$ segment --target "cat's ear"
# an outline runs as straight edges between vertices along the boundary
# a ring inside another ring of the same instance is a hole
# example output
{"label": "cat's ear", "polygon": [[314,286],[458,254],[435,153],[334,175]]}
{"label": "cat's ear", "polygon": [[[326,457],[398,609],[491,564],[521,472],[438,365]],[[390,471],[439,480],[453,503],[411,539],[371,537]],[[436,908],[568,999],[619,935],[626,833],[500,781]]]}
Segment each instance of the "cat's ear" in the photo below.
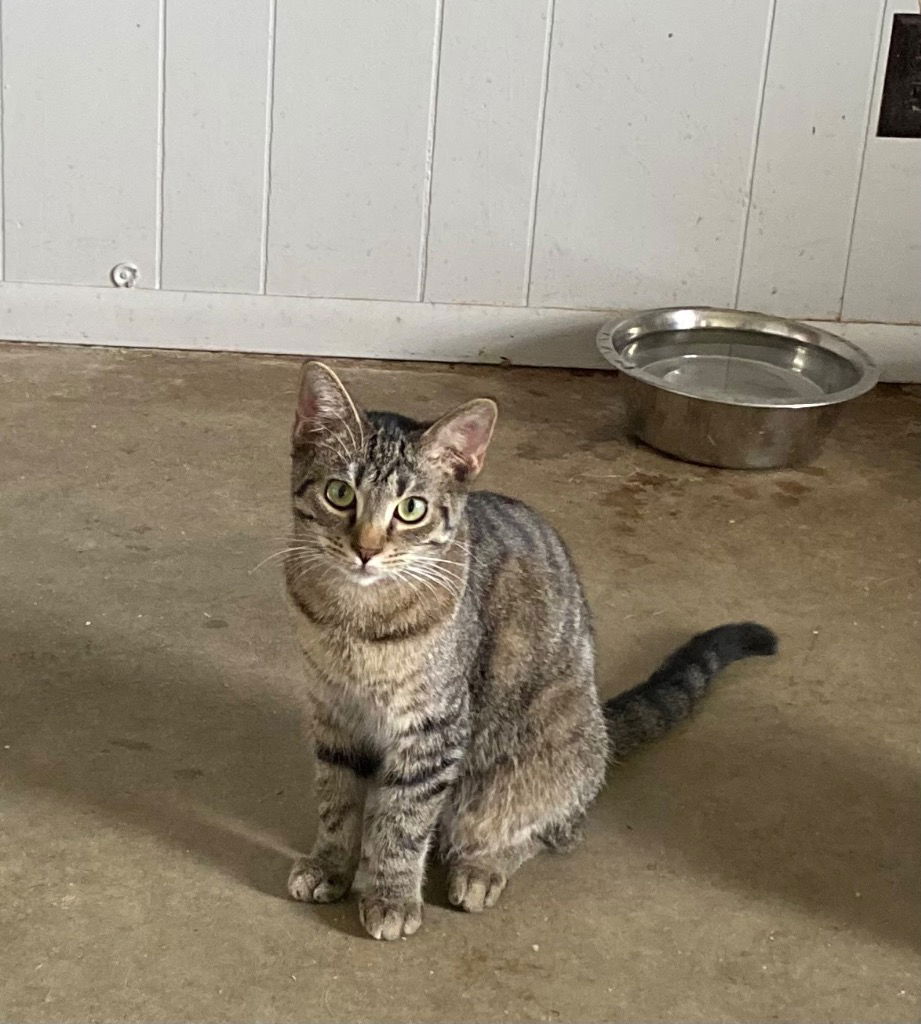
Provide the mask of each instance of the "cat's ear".
{"label": "cat's ear", "polygon": [[446,465],[458,480],[473,480],[482,469],[486,451],[494,429],[498,413],[496,403],[490,399],[482,398],[470,401],[443,417],[426,430],[422,439],[423,447],[432,458]]}
{"label": "cat's ear", "polygon": [[358,447],[364,435],[362,418],[355,405],[339,378],[331,369],[321,362],[311,361],[304,364],[301,375],[293,432],[293,441],[304,443],[316,442],[322,435],[332,433],[350,441],[351,447]]}

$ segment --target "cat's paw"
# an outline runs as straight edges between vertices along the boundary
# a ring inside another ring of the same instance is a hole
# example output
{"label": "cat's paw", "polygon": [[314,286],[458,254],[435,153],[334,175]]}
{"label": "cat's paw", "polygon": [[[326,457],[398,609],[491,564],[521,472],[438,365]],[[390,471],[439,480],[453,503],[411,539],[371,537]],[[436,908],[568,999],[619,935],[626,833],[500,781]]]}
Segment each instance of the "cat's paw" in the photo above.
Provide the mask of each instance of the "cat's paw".
{"label": "cat's paw", "polygon": [[330,903],[340,900],[348,893],[351,882],[345,874],[332,871],[311,858],[304,857],[297,860],[294,864],[289,875],[287,886],[289,895],[296,900],[315,903]]}
{"label": "cat's paw", "polygon": [[417,900],[403,900],[383,898],[375,895],[365,895],[359,899],[359,912],[362,925],[373,938],[390,941],[414,934],[422,924],[422,903]]}
{"label": "cat's paw", "polygon": [[458,864],[450,870],[448,882],[448,897],[450,902],[468,912],[476,913],[495,905],[507,884],[507,874],[490,867],[471,864]]}

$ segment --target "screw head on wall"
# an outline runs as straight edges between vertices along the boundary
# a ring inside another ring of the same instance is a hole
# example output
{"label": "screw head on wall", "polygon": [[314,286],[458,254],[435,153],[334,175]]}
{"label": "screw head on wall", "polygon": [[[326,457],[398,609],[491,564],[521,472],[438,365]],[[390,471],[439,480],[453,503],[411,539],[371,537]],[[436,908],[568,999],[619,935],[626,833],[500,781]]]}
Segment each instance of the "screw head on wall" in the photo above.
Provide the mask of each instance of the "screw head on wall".
{"label": "screw head on wall", "polygon": [[131,288],[135,286],[140,274],[139,269],[135,264],[128,262],[123,262],[115,265],[110,272],[110,277],[113,285],[119,288]]}

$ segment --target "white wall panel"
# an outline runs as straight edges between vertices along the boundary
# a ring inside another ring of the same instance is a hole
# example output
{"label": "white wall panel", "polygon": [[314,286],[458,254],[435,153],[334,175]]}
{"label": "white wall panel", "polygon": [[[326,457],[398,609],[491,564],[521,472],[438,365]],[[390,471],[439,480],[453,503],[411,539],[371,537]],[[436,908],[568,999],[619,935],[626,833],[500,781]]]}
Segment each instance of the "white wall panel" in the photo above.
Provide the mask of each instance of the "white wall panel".
{"label": "white wall panel", "polygon": [[272,293],[396,299],[417,298],[436,11],[436,0],[278,0],[269,234],[268,291]]}
{"label": "white wall panel", "polygon": [[93,4],[52,0],[4,0],[2,12],[6,280],[104,285],[114,264],[126,260],[139,265],[141,287],[155,284],[158,111],[158,4],[149,0],[94,0]]}
{"label": "white wall panel", "polygon": [[[921,148],[916,140],[877,139],[874,134],[893,12],[918,10],[916,0],[655,0],[229,0],[217,5],[200,0],[2,0],[2,176],[4,273],[0,337],[359,354],[595,365],[592,331],[606,311],[681,303],[739,304],[809,319],[845,317],[837,329],[879,355],[890,376],[921,378],[921,334],[900,322],[921,321]],[[121,261],[140,266],[139,290],[115,290],[108,274]]]}
{"label": "white wall panel", "polygon": [[893,13],[917,13],[917,6],[907,0],[889,0],[881,41],[877,80],[869,128],[853,234],[842,313],[845,319],[916,323],[921,321],[921,142],[914,139],[876,138],[876,129]]}
{"label": "white wall panel", "polygon": [[844,18],[840,0],[777,0],[738,301],[739,306],[788,316],[835,317],[839,315],[864,135],[877,55],[877,41],[882,5],[881,0],[868,0],[850,5]]}
{"label": "white wall panel", "polygon": [[746,0],[707,4],[659,3],[637,0],[587,4],[582,0],[557,0],[537,211],[537,225],[530,302],[563,306],[662,305],[677,302],[731,304],[734,297],[740,238],[747,201],[754,130],[771,0]]}
{"label": "white wall panel", "polygon": [[547,0],[451,0],[446,4],[442,37],[425,295],[429,301],[521,304],[527,271],[532,182],[534,177],[548,7]]}
{"label": "white wall panel", "polygon": [[170,289],[257,292],[261,285],[262,233],[265,162],[267,82],[271,0],[222,0],[219,16],[211,0],[169,0],[166,10],[162,287]]}
{"label": "white wall panel", "polygon": [[[236,351],[364,358],[457,361],[603,369],[606,365],[596,349],[595,336],[608,315],[599,311],[276,296],[124,290],[10,283],[0,285],[0,337],[11,340],[37,340],[69,343]],[[921,381],[921,329],[899,325],[816,323],[861,345],[881,367],[884,380]]]}

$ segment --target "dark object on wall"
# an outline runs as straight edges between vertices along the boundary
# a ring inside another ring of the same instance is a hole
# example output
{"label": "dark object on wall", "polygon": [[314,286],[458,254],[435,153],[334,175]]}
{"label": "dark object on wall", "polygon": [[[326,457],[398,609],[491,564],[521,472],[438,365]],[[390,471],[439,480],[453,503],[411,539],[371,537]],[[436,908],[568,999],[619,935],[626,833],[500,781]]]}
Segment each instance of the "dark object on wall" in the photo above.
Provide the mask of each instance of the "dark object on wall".
{"label": "dark object on wall", "polygon": [[895,14],[893,23],[877,132],[878,137],[921,138],[921,14]]}

